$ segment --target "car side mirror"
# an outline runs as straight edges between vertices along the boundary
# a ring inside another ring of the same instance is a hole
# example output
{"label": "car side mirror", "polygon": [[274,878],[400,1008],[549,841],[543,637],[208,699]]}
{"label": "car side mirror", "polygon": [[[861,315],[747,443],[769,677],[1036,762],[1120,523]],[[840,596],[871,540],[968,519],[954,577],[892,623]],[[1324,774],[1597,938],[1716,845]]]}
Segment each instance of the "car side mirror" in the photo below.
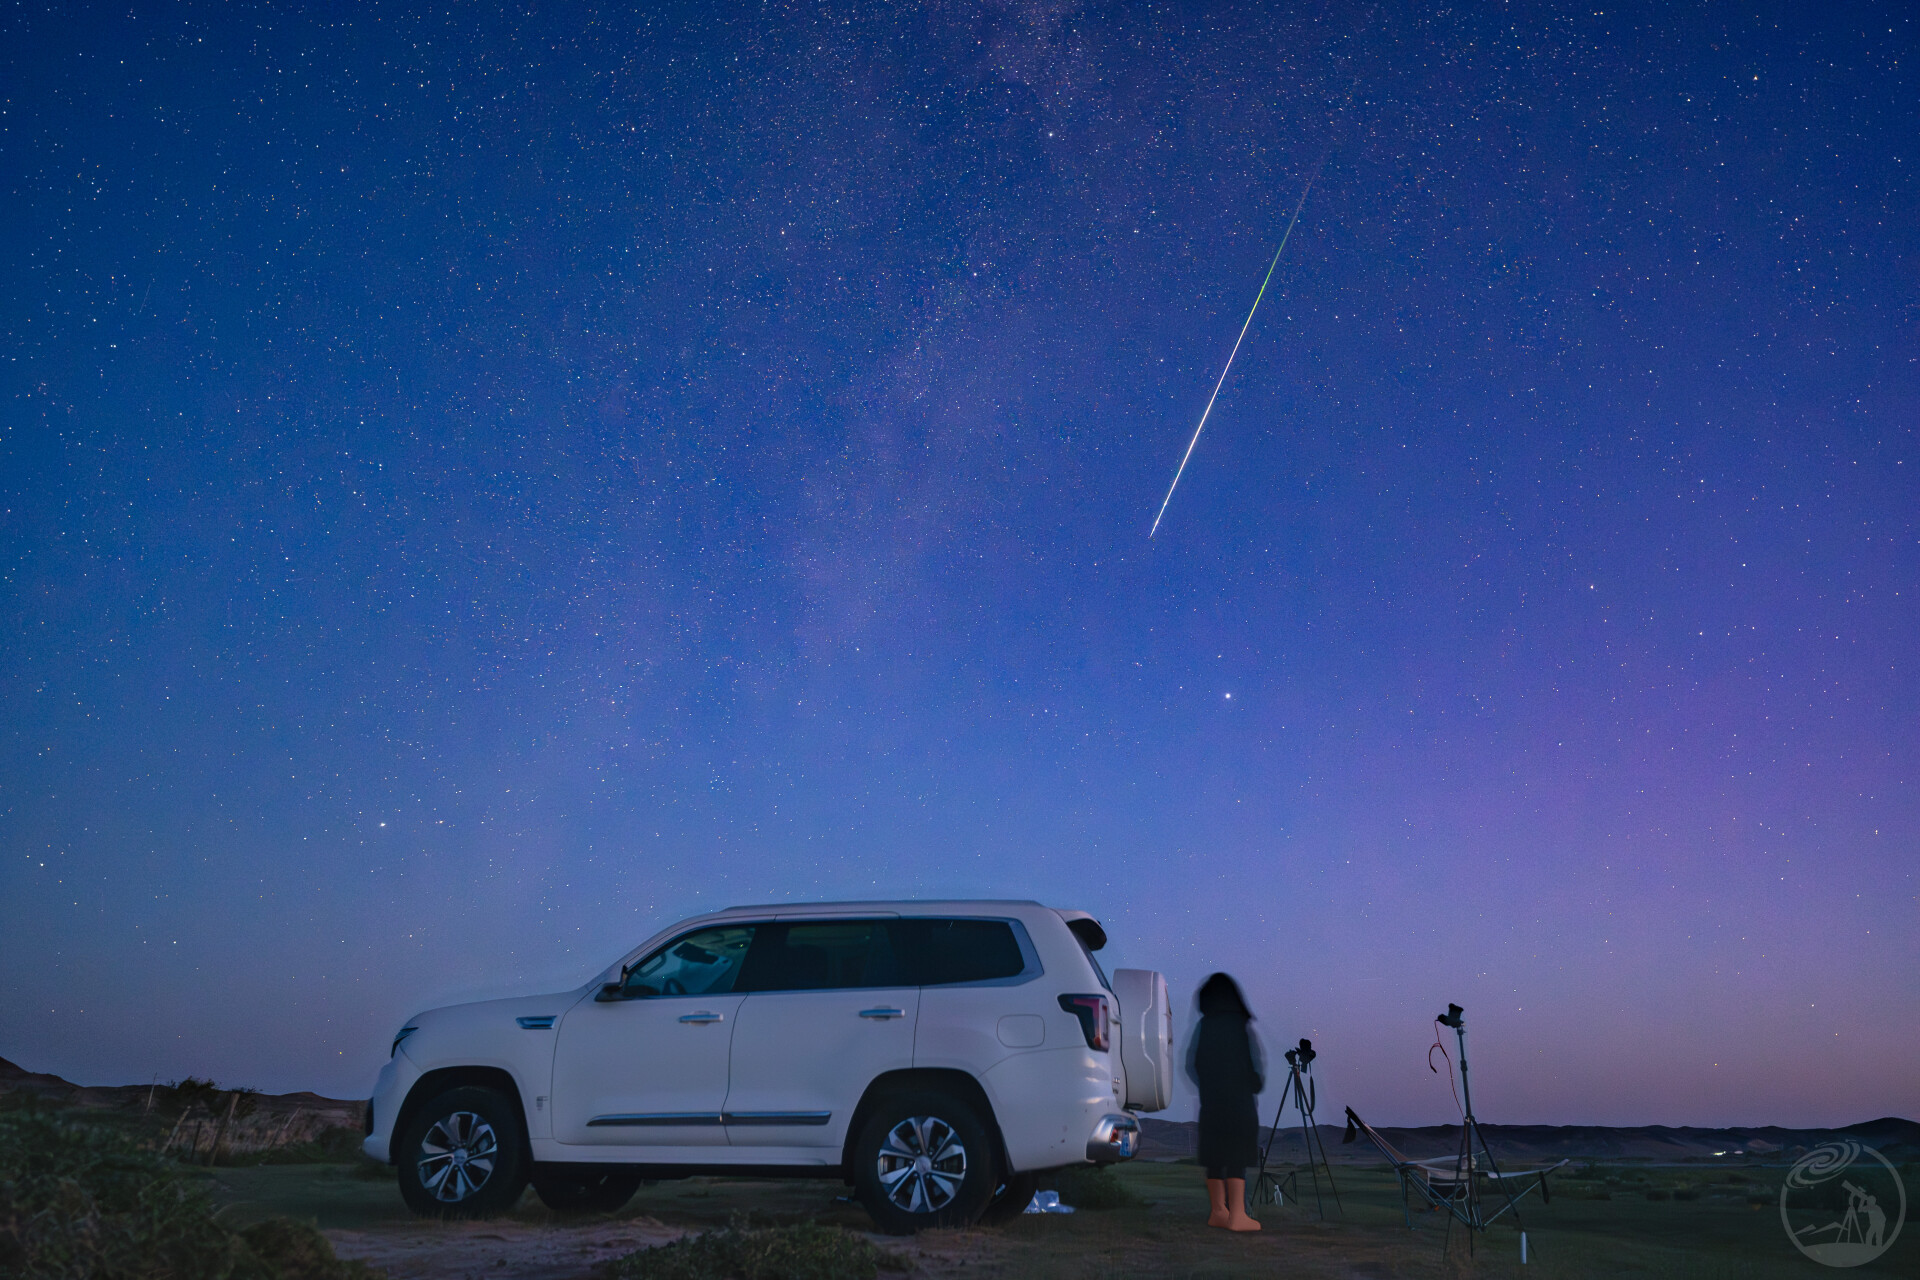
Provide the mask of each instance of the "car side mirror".
{"label": "car side mirror", "polygon": [[604,1002],[617,1001],[624,998],[624,985],[622,981],[611,981],[603,984],[595,997],[596,1002]]}

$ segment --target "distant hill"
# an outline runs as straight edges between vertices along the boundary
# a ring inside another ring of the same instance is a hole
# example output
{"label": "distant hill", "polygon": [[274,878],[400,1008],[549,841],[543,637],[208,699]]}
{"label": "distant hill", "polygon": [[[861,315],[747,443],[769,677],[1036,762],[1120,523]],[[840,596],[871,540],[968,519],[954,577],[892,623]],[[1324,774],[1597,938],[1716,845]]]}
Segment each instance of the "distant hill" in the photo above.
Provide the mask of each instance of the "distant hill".
{"label": "distant hill", "polygon": [[[124,1108],[130,1103],[143,1106],[150,1093],[157,1098],[187,1094],[225,1097],[232,1092],[208,1082],[191,1081],[117,1086],[79,1086],[52,1074],[30,1072],[14,1063],[0,1057],[0,1094],[19,1092],[32,1093],[51,1103],[88,1108]],[[327,1118],[342,1127],[359,1127],[364,1120],[366,1101],[335,1099],[304,1091],[276,1095],[241,1090],[258,1109],[287,1114],[297,1110]]]}
{"label": "distant hill", "polygon": [[[1894,1163],[1920,1160],[1920,1122],[1888,1117],[1836,1129],[1790,1129],[1772,1126],[1726,1128],[1481,1125],[1494,1156],[1524,1161],[1570,1158],[1647,1161],[1663,1163],[1743,1156],[1773,1163],[1823,1142],[1850,1138],[1872,1147]],[[1412,1159],[1434,1159],[1457,1153],[1461,1129],[1458,1125],[1376,1129],[1386,1140]],[[1143,1158],[1172,1161],[1193,1156],[1196,1148],[1197,1124],[1142,1118]],[[1381,1157],[1364,1138],[1343,1146],[1344,1126],[1321,1124],[1317,1132],[1331,1159],[1349,1163],[1377,1163]],[[1276,1134],[1271,1158],[1284,1162],[1303,1162],[1303,1137],[1298,1123]]]}
{"label": "distant hill", "polygon": [[30,1094],[42,1105],[95,1112],[152,1133],[156,1144],[165,1135],[164,1148],[231,1157],[270,1152],[319,1142],[344,1151],[355,1145],[366,1115],[365,1101],[332,1099],[306,1091],[275,1095],[240,1089],[224,1089],[209,1081],[197,1079],[125,1086],[79,1086],[54,1075],[31,1072],[0,1057],[0,1099]]}

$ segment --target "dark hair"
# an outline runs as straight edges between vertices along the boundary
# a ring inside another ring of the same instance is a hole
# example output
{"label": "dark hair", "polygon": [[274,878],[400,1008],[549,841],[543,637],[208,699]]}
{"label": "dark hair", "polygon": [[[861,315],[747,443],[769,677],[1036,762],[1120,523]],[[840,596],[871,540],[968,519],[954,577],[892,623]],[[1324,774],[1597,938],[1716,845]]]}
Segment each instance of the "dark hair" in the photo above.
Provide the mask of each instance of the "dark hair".
{"label": "dark hair", "polygon": [[1235,980],[1225,973],[1215,972],[1202,984],[1197,997],[1197,1007],[1202,1015],[1231,1014],[1251,1021],[1253,1017]]}

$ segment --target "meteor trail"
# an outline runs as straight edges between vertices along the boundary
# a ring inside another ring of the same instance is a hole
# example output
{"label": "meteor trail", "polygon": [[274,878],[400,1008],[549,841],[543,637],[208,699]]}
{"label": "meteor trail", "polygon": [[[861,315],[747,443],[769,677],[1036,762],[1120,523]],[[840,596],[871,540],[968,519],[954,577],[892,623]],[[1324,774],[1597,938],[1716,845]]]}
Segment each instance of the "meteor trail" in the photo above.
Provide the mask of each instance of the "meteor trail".
{"label": "meteor trail", "polygon": [[1320,174],[1317,170],[1303,188],[1292,215],[1243,326],[1207,404],[1152,526],[1149,536],[1151,540],[1158,527],[1199,438],[1262,298],[1310,190]]}

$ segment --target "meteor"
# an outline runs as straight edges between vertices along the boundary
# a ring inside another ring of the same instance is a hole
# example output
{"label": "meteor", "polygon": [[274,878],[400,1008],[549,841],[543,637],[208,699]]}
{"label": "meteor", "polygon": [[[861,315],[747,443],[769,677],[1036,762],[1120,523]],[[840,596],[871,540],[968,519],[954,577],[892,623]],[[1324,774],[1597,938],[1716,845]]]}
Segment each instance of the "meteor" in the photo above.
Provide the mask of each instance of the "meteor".
{"label": "meteor", "polygon": [[1318,170],[1305,184],[1247,317],[1218,379],[1149,533],[1150,541],[1155,534],[1219,394],[1270,281],[1282,253],[1300,214],[1307,196],[1319,175]]}

